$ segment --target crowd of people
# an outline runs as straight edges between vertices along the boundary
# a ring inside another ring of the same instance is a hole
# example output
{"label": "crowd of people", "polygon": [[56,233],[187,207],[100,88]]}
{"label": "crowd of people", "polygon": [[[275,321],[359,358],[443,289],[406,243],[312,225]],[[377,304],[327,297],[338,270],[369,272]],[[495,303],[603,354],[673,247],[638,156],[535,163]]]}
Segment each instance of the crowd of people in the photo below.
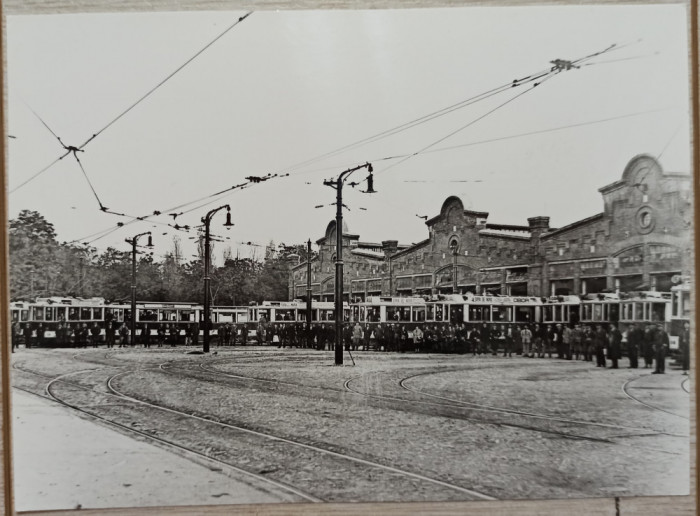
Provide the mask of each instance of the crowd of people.
{"label": "crowd of people", "polygon": [[[655,367],[654,373],[664,373],[665,357],[669,347],[669,336],[660,323],[643,324],[629,324],[621,331],[616,324],[492,324],[436,323],[413,325],[398,323],[379,323],[365,324],[346,322],[341,331],[345,350],[371,350],[389,352],[412,352],[453,353],[479,355],[485,354],[534,358],[556,357],[561,359],[595,361],[597,367],[606,367],[609,359],[611,368],[617,368],[623,355],[629,358],[629,368],[638,368],[641,359],[645,368]],[[212,338],[213,345],[228,346],[240,344],[276,345],[281,348],[292,347],[334,350],[336,339],[334,322],[312,323],[308,329],[304,323],[263,323],[226,324],[217,325]],[[108,347],[142,345],[146,348],[198,344],[202,329],[198,323],[175,324],[139,323],[136,338],[132,340],[128,324],[106,321],[104,341]],[[96,347],[102,342],[100,325],[59,321],[54,331],[57,346]],[[41,322],[37,325],[15,322],[12,326],[12,346],[14,351],[21,339],[26,347],[45,346],[46,329]],[[689,324],[686,323],[678,342],[684,372],[689,369]]]}

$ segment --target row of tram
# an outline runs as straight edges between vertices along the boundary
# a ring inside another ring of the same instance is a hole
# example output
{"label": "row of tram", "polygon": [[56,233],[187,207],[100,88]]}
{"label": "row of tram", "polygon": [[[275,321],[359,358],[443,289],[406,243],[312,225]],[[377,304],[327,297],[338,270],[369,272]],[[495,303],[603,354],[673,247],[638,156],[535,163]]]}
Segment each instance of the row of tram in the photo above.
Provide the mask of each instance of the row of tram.
{"label": "row of tram", "polygon": [[[686,283],[672,287],[671,292],[601,293],[581,297],[569,295],[544,298],[528,296],[515,297],[494,295],[452,294],[427,297],[371,297],[359,302],[343,305],[343,320],[364,325],[399,324],[410,327],[427,324],[508,325],[519,326],[537,324],[617,324],[623,332],[629,324],[661,324],[669,334],[672,348],[676,348],[684,324],[690,320],[690,284]],[[11,307],[12,321],[30,325],[35,331],[41,323],[46,343],[50,346],[58,325],[100,327],[104,337],[107,325],[117,328],[132,321],[130,304],[110,303],[101,298],[80,299],[52,297],[38,299],[34,302],[12,302]],[[266,301],[252,306],[212,306],[210,314],[211,320],[210,333],[215,336],[220,325],[231,324],[239,328],[246,326],[252,339],[261,326],[306,323],[309,310],[304,300]],[[196,323],[203,334],[203,306],[193,303],[162,303],[138,302],[136,308],[137,336],[146,331],[155,336],[160,326],[166,326],[183,335]],[[316,324],[334,323],[335,303],[313,300],[310,322]]]}

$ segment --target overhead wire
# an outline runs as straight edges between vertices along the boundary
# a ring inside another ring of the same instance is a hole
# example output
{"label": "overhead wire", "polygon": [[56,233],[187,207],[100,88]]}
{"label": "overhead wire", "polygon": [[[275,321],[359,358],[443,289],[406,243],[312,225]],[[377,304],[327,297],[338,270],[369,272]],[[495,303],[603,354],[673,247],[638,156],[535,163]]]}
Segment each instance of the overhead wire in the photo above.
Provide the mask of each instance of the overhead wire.
{"label": "overhead wire", "polygon": [[[221,38],[226,34],[251,15],[254,11],[249,11],[245,15],[240,17],[232,24],[214,38],[181,65],[152,88],[146,93],[120,113],[103,127],[93,134],[79,146],[75,148],[80,151],[101,134],[162,86],[175,75],[188,65]],[[18,186],[12,189],[9,193],[12,193],[30,182],[57,163],[61,159],[71,152],[71,149],[66,154],[47,165]],[[30,108],[35,115],[44,125],[59,141],[64,148],[68,149],[54,132],[38,115],[34,110]]]}
{"label": "overhead wire", "polygon": [[455,130],[412,153],[402,159],[375,173],[377,176],[382,174],[395,167],[400,165],[410,159],[423,153],[429,149],[471,126],[531,91],[532,91],[539,85],[550,79],[553,75],[548,74],[538,83],[534,83],[532,87],[521,92],[491,109],[482,115],[474,119]]}

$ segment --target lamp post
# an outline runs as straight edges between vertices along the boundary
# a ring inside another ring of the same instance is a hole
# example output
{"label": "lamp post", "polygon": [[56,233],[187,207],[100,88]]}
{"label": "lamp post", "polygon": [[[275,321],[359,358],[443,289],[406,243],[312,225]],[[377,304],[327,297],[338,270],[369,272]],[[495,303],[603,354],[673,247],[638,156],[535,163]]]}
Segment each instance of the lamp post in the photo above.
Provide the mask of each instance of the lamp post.
{"label": "lamp post", "polygon": [[153,248],[151,232],[149,231],[134,236],[130,239],[125,239],[126,242],[132,244],[132,271],[131,294],[131,321],[130,325],[131,345],[135,345],[135,338],[136,334],[135,332],[136,310],[136,264],[137,244],[139,237],[148,235],[148,242],[146,247]]}
{"label": "lamp post", "polygon": [[311,330],[312,308],[312,299],[311,276],[311,242],[310,238],[307,242],[307,281],[306,290],[307,294],[306,307],[306,339],[307,347],[311,349]]}
{"label": "lamp post", "polygon": [[[337,179],[333,180],[325,180],[323,184],[336,189],[336,256],[335,279],[335,365],[342,365],[343,361],[342,331],[343,319],[343,271],[342,248],[342,188],[346,179],[355,171],[366,167],[369,173],[367,180],[367,189],[364,193],[374,193],[372,172],[373,170],[371,163],[367,163],[348,169],[341,173]],[[351,183],[353,187],[359,183]]]}
{"label": "lamp post", "polygon": [[450,249],[453,256],[453,293],[458,293],[457,269],[458,244],[456,240],[452,240],[449,245]]}
{"label": "lamp post", "polygon": [[210,280],[209,274],[210,262],[210,223],[214,214],[223,209],[227,209],[226,223],[223,226],[228,228],[232,226],[229,205],[224,205],[208,212],[201,220],[205,227],[205,232],[204,283],[204,308],[203,321],[204,325],[203,340],[203,352],[208,353],[210,349],[209,343],[210,333],[210,325],[209,327],[210,313],[209,286]]}

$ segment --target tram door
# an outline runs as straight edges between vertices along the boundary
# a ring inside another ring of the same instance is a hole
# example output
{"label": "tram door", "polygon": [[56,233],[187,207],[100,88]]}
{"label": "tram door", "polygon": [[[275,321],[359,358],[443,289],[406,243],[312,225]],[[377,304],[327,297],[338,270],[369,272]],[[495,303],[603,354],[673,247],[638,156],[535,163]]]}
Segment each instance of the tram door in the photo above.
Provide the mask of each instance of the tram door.
{"label": "tram door", "polygon": [[569,323],[572,325],[578,324],[580,320],[580,306],[578,305],[570,305],[568,306],[569,312]]}
{"label": "tram door", "polygon": [[464,323],[464,310],[463,305],[459,304],[449,305],[449,322],[454,325]]}

